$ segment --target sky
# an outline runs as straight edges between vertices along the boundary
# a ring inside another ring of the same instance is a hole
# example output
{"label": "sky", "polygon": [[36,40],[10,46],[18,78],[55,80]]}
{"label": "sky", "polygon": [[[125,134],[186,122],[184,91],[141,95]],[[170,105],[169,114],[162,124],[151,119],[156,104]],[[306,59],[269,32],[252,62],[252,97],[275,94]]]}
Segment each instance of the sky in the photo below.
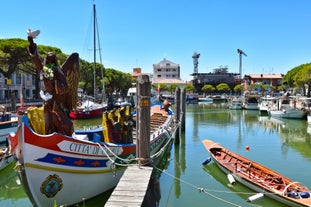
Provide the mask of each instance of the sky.
{"label": "sky", "polygon": [[[285,74],[293,68],[299,65],[311,62],[311,0],[205,0],[80,0],[2,0],[1,4],[0,21],[1,28],[0,33],[0,39],[15,38],[27,39],[27,29],[40,30],[40,34],[35,40],[36,44],[58,47],[67,55],[77,51],[82,59],[93,62],[93,4],[95,4],[98,27],[98,46],[97,61],[102,63],[107,68],[112,68],[128,73],[133,73],[133,68],[140,67],[144,73],[153,73],[153,64],[157,64],[165,58],[181,66],[181,78],[185,81],[191,81],[194,70],[192,55],[196,52],[200,54],[198,69],[199,73],[213,72],[213,68],[228,67],[228,72],[239,73],[239,55],[236,49],[240,49],[248,56],[242,56],[242,76],[246,74]],[[99,52],[102,60],[100,61]]]}

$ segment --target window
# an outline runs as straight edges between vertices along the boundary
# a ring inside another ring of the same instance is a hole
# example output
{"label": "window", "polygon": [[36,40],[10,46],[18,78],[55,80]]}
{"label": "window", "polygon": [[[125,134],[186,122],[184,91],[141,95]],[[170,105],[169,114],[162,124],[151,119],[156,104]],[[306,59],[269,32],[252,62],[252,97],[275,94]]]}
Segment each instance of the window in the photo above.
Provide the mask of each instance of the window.
{"label": "window", "polygon": [[21,74],[17,73],[16,76],[16,84],[21,84]]}

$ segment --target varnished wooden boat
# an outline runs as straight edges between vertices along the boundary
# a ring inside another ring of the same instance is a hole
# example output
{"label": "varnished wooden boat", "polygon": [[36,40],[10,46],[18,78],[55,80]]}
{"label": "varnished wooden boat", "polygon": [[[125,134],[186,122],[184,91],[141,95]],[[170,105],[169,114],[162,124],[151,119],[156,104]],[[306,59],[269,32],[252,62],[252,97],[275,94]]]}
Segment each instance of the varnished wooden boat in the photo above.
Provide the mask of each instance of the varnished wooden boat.
{"label": "varnished wooden boat", "polygon": [[[311,206],[311,193],[309,189],[303,185],[288,178],[260,164],[250,160],[235,153],[230,151],[222,146],[210,140],[203,140],[203,144],[206,148],[210,154],[212,158],[222,171],[234,178],[234,180],[265,196],[269,197],[292,207],[297,206]],[[229,178],[229,176],[228,177],[230,182],[234,182]]]}

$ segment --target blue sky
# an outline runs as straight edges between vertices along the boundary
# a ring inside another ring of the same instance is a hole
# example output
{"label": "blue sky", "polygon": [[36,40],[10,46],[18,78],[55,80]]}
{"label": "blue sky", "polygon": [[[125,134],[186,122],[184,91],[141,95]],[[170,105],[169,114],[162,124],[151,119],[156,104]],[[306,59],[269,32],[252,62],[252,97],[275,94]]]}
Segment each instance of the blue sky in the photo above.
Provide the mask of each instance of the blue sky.
{"label": "blue sky", "polygon": [[181,79],[186,80],[192,80],[190,74],[193,73],[193,63],[192,56],[194,52],[200,53],[199,64],[199,73],[210,72],[220,66],[227,66],[230,72],[239,72],[239,56],[237,52],[238,47],[248,55],[243,57],[242,74],[279,73],[284,73],[298,65],[311,62],[311,0],[203,0],[96,0],[55,0],[51,1],[37,0],[8,0],[1,2],[0,22],[1,22],[0,38],[27,38],[26,32],[28,28],[42,30],[39,36],[35,41],[39,44],[58,47],[66,54],[78,52],[81,58],[93,62],[92,6],[96,4],[97,19],[98,23],[102,62],[106,68],[112,68],[131,73],[134,67],[141,67],[143,72],[152,73],[152,65],[159,62],[165,58],[181,66]]}

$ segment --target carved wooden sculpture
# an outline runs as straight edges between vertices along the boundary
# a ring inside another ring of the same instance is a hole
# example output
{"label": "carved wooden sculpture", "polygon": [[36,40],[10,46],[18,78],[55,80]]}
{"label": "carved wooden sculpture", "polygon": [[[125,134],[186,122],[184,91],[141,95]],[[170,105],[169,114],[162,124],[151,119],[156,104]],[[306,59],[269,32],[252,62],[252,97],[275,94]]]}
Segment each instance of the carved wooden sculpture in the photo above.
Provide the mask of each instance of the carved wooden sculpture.
{"label": "carved wooden sculpture", "polygon": [[79,56],[77,52],[70,55],[62,66],[59,66],[57,62],[56,55],[52,52],[48,52],[43,61],[40,58],[36,45],[33,40],[34,37],[28,33],[29,46],[28,51],[37,69],[41,72],[40,78],[44,81],[45,91],[39,92],[44,101],[44,109],[45,131],[46,134],[57,132],[71,136],[73,134],[74,130],[73,124],[69,116],[69,111],[76,107],[77,99],[77,92],[79,77]]}

